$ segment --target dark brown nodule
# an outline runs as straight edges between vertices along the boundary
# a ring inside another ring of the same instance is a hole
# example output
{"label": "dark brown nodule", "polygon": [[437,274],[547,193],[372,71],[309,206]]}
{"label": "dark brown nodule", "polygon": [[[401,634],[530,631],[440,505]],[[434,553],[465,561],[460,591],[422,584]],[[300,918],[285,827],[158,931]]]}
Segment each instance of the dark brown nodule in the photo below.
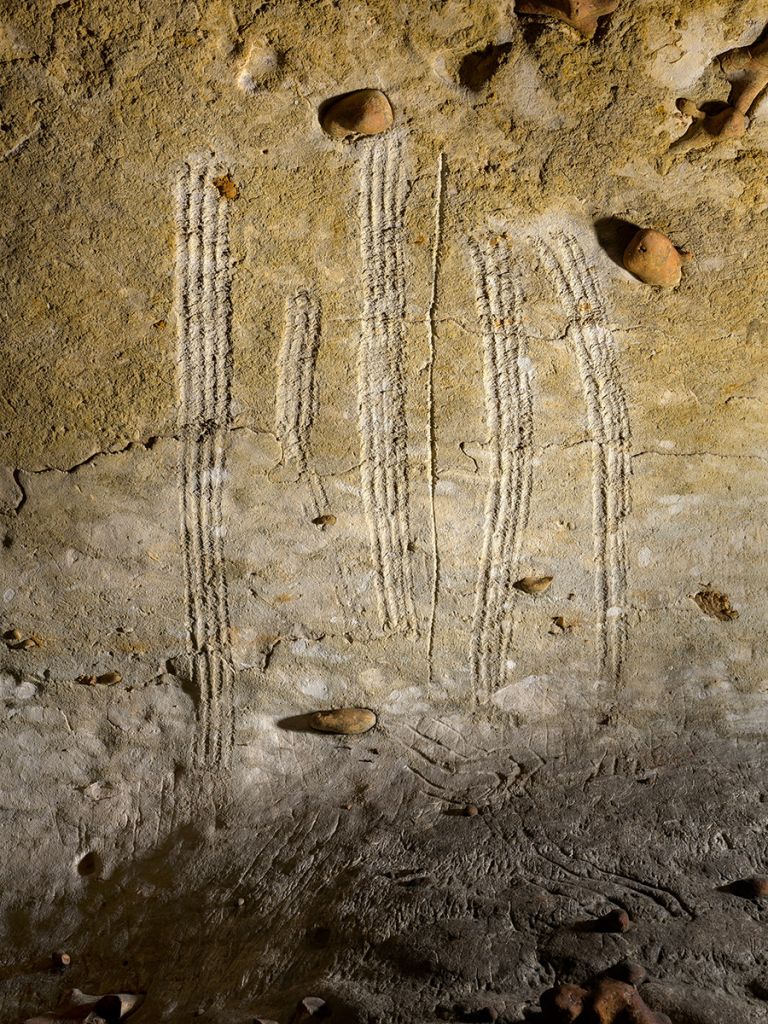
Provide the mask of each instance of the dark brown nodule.
{"label": "dark brown nodule", "polygon": [[291,1018],[290,1024],[304,1024],[311,1021],[313,1023],[324,1019],[330,1014],[330,1009],[328,1005],[322,998],[309,996],[301,1000]]}
{"label": "dark brown nodule", "polygon": [[342,140],[354,136],[370,136],[380,134],[391,128],[394,122],[394,116],[390,102],[384,93],[376,89],[361,89],[332,101],[323,114],[321,120],[321,125],[324,132],[332,138]]}
{"label": "dark brown nodule", "polygon": [[337,520],[335,515],[329,513],[327,514],[320,515],[312,519],[312,524],[324,529],[327,526],[332,526],[336,524]]}
{"label": "dark brown nodule", "polygon": [[615,909],[600,917],[596,922],[596,926],[598,930],[608,933],[623,933],[628,931],[631,923],[630,918],[626,911],[619,909]]}
{"label": "dark brown nodule", "polygon": [[625,960],[616,964],[607,972],[609,976],[625,983],[636,987],[643,983],[648,977],[647,971],[641,965],[629,960]]}
{"label": "dark brown nodule", "polygon": [[322,732],[349,735],[363,734],[371,730],[377,723],[377,715],[369,709],[363,708],[341,708],[337,709],[314,712],[309,719],[309,724],[312,729]]}
{"label": "dark brown nodule", "polygon": [[546,1019],[569,1024],[579,1018],[589,994],[587,990],[575,985],[561,984],[544,992],[540,998],[540,1005]]}
{"label": "dark brown nodule", "polygon": [[479,815],[479,808],[475,805],[469,804],[465,809],[465,815],[471,817]]}
{"label": "dark brown nodule", "polygon": [[756,876],[734,881],[729,887],[729,891],[735,895],[748,899],[759,899],[768,898],[768,877],[760,876]]}

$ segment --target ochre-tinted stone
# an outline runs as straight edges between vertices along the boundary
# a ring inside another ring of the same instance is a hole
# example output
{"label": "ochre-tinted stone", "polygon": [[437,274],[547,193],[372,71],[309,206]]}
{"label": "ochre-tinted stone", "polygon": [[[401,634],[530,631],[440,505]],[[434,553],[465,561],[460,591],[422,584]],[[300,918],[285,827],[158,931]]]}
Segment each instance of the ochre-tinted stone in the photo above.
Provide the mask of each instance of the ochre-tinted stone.
{"label": "ochre-tinted stone", "polygon": [[673,289],[680,283],[683,263],[691,259],[693,255],[677,248],[667,236],[654,229],[641,229],[633,236],[624,253],[624,264],[627,270],[646,284]]}
{"label": "ochre-tinted stone", "polygon": [[533,576],[522,578],[514,583],[514,588],[526,594],[534,596],[540,595],[546,592],[553,582],[553,577],[549,576],[544,576],[538,577]]}
{"label": "ochre-tinted stone", "polygon": [[349,735],[359,734],[367,732],[377,724],[377,716],[367,708],[345,708],[316,712],[310,716],[310,726],[317,731]]}
{"label": "ochre-tinted stone", "polygon": [[386,131],[393,125],[394,117],[390,102],[384,93],[375,89],[363,89],[343,96],[333,102],[323,115],[321,124],[324,131],[334,139],[344,139],[356,135],[370,136],[380,134]]}
{"label": "ochre-tinted stone", "polygon": [[591,38],[597,29],[599,18],[612,12],[617,8],[619,0],[517,0],[516,11],[523,14],[540,14],[555,18],[565,22],[585,36]]}

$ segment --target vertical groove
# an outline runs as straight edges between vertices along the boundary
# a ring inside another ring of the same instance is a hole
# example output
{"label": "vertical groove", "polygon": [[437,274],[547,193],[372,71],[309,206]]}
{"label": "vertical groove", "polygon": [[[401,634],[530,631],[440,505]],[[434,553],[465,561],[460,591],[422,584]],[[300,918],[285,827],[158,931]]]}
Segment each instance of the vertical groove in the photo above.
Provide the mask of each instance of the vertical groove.
{"label": "vertical groove", "polygon": [[434,219],[434,234],[432,256],[432,284],[427,319],[429,354],[427,385],[429,472],[429,487],[432,553],[431,605],[428,632],[428,681],[433,682],[434,641],[440,581],[440,566],[435,496],[437,465],[434,380],[437,336],[436,319],[438,296],[438,279],[440,267],[443,232],[445,176],[446,172],[445,155],[441,152],[438,158],[435,194]]}
{"label": "vertical groove", "polygon": [[226,203],[212,184],[212,167],[204,161],[192,159],[179,177],[177,197],[178,204],[177,279],[176,297],[179,347],[181,458],[181,532],[187,616],[187,630],[193,681],[198,698],[198,728],[194,754],[199,765],[218,769],[229,766],[233,742],[233,674],[230,649],[230,626],[223,542],[223,488],[226,471],[226,444],[231,409],[230,272]]}
{"label": "vertical groove", "polygon": [[393,133],[365,144],[361,167],[359,211],[363,285],[363,315],[358,364],[358,422],[361,450],[361,483],[382,628],[410,635],[418,632],[414,600],[410,544],[404,356],[405,287],[403,246],[406,185],[400,143]]}
{"label": "vertical groove", "polygon": [[628,570],[626,546],[626,518],[630,509],[630,426],[628,408],[614,353],[615,343],[608,327],[605,302],[582,248],[572,235],[558,233],[551,240],[537,244],[544,263],[552,275],[570,321],[569,334],[575,353],[584,393],[593,454],[593,523],[595,564],[595,590],[598,620],[598,642],[600,670],[612,688],[612,695],[615,700],[621,688],[627,640],[627,600]]}
{"label": "vertical groove", "polygon": [[503,683],[512,636],[510,599],[530,510],[533,457],[533,405],[531,372],[528,365],[521,322],[522,295],[512,270],[509,248],[505,241],[487,239],[482,242],[472,240],[470,247],[475,277],[476,297],[484,350],[484,379],[487,422],[492,445],[493,459],[486,503],[485,528],[477,583],[470,652],[470,663],[476,699],[485,700]]}

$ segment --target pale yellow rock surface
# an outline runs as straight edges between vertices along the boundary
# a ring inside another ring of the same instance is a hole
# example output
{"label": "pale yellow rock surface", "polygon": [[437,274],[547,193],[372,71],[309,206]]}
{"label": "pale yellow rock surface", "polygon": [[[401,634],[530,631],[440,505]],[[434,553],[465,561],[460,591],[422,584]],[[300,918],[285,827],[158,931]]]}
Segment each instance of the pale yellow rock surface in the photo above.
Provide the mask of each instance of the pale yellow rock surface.
{"label": "pale yellow rock surface", "polygon": [[[671,147],[689,128],[676,103],[726,104],[732,87],[716,57],[757,40],[768,18],[760,0],[623,0],[588,41],[557,20],[516,16],[511,2],[460,0],[421,4],[355,0],[15,2],[1,6],[3,304],[0,404],[0,629],[36,639],[26,651],[0,646],[4,812],[18,851],[1,899],[16,968],[59,946],[72,948],[87,991],[146,990],[148,1020],[228,1020],[273,1015],[323,983],[356,1006],[378,1000],[371,1020],[426,1020],[479,984],[507,986],[511,1022],[572,958],[602,970],[607,953],[582,935],[574,951],[561,927],[614,898],[640,902],[636,958],[679,967],[686,985],[715,963],[719,987],[736,974],[743,993],[756,977],[757,921],[734,925],[716,885],[757,871],[764,804],[758,736],[766,726],[766,605],[768,101],[755,99],[744,135],[688,152]],[[627,240],[648,224],[696,254],[675,290],[648,289],[621,266]],[[326,137],[318,115],[328,99],[370,87],[387,95],[394,127],[379,136],[341,143]],[[355,706],[377,713],[377,732],[346,747],[278,724],[320,708]],[[0,993],[9,1021],[58,1004],[9,968]],[[316,921],[329,929],[344,921],[361,956],[328,964],[308,936]],[[739,617],[703,615],[693,596],[707,590],[723,596]],[[441,976],[439,996],[414,972],[399,994],[394,977],[425,961]],[[457,947],[450,947],[441,885],[455,895]],[[533,599],[513,584],[546,575],[553,583]],[[76,686],[76,679],[120,673],[119,686]],[[471,804],[484,809],[473,824],[442,811]],[[484,846],[441,830],[483,827]],[[88,879],[76,867],[91,850],[99,856]],[[198,1004],[185,986],[194,974],[207,994]],[[748,773],[735,756],[741,742],[754,761]],[[730,935],[726,963],[713,933]]]}

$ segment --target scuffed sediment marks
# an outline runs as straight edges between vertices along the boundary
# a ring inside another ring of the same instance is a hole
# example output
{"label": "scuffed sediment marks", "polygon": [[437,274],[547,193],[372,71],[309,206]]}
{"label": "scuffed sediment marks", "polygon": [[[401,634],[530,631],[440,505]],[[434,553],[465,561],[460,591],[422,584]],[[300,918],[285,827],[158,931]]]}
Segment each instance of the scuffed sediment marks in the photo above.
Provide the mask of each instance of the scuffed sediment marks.
{"label": "scuffed sediment marks", "polygon": [[492,452],[492,469],[487,493],[484,536],[477,582],[470,652],[471,668],[475,694],[479,700],[487,699],[503,682],[511,639],[510,600],[530,508],[533,456],[533,410],[532,377],[521,325],[521,290],[513,272],[508,244],[501,240],[487,239],[470,243],[477,303],[483,341],[485,405]]}
{"label": "scuffed sediment marks", "polygon": [[568,335],[575,354],[584,394],[593,456],[592,480],[594,552],[596,569],[595,584],[598,621],[598,638],[601,672],[616,694],[621,685],[627,638],[627,577],[626,520],[630,507],[630,427],[627,403],[615,357],[615,342],[607,324],[606,304],[583,250],[574,236],[560,232],[538,243],[538,249],[545,266],[553,279],[569,320]]}
{"label": "scuffed sediment marks", "polygon": [[233,743],[233,674],[230,646],[230,628],[223,543],[222,500],[231,397],[230,282],[231,275],[228,242],[228,207],[212,181],[215,171],[211,160],[191,157],[178,178],[177,304],[180,402],[180,428],[183,445],[181,464],[181,527],[187,612],[187,632],[193,679],[198,695],[199,726],[194,756],[201,767],[228,767]]}
{"label": "scuffed sediment marks", "polygon": [[393,133],[365,145],[360,167],[359,215],[363,289],[363,313],[358,364],[358,397],[362,495],[368,525],[381,623],[385,630],[411,634],[417,633],[410,540],[405,401],[404,348],[405,287],[403,246],[406,181],[400,141]]}

